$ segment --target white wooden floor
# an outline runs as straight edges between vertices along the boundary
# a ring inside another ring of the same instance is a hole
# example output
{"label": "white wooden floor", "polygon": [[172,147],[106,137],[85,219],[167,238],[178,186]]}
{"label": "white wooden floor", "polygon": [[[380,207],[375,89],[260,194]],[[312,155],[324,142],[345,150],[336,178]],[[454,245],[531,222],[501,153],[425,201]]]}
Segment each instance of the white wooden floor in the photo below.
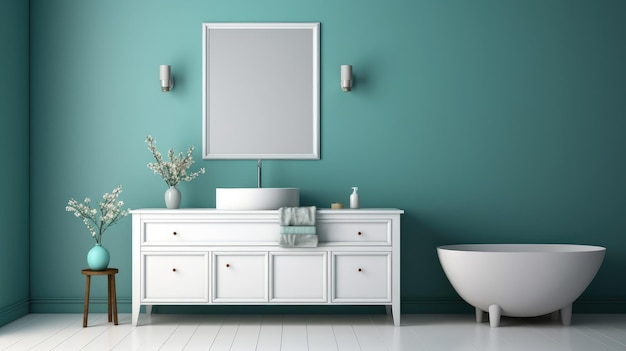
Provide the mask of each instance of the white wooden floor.
{"label": "white wooden floor", "polygon": [[396,328],[389,317],[384,315],[155,315],[148,317],[142,314],[138,328],[130,326],[130,314],[119,314],[119,326],[108,323],[106,314],[90,314],[88,328],[82,328],[82,314],[31,314],[0,328],[0,350],[255,350],[324,351],[371,350],[375,351],[396,350],[473,350],[516,350],[549,351],[580,350],[585,351],[626,350],[626,315],[606,314],[602,315],[574,314],[571,327],[564,327],[548,318],[503,318],[501,327],[493,329],[486,323],[476,324],[473,315],[403,315],[403,326]]}

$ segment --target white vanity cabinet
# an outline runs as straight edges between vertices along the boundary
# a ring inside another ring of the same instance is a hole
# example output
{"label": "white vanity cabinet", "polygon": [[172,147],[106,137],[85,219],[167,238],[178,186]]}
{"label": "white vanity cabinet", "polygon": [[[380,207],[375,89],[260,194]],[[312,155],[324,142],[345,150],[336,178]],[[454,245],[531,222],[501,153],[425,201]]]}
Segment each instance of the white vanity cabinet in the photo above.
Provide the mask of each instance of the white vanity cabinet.
{"label": "white vanity cabinet", "polygon": [[277,211],[247,211],[204,209],[140,209],[132,211],[132,325],[137,325],[141,305],[145,305],[147,314],[154,305],[384,305],[393,316],[395,326],[400,324],[400,216],[404,211],[397,209],[318,209],[316,217],[319,246],[312,248],[286,248],[278,246],[280,229]]}

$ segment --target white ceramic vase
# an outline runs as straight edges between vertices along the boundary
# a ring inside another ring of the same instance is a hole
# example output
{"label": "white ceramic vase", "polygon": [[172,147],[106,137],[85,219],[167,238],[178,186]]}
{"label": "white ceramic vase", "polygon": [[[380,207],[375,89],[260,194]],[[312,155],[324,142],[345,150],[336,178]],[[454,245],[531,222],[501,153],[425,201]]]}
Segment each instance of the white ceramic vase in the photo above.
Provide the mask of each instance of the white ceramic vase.
{"label": "white ceramic vase", "polygon": [[166,207],[169,209],[178,209],[180,206],[181,199],[181,195],[180,191],[175,187],[177,186],[170,186],[165,192],[165,199]]}

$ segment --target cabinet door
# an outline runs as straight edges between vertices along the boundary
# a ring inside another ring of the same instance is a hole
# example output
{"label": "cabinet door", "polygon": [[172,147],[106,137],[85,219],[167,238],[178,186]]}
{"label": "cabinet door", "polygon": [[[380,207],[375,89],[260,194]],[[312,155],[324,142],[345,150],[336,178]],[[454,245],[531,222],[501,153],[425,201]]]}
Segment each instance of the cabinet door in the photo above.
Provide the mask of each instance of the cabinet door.
{"label": "cabinet door", "polygon": [[367,253],[351,253],[333,253],[333,264],[332,268],[333,276],[333,302],[354,302],[358,303],[377,302],[391,302],[391,255],[389,252]]}
{"label": "cabinet door", "polygon": [[190,302],[208,302],[208,280],[208,252],[201,252],[197,253],[143,253],[143,270],[142,293],[141,298],[143,302],[175,303]]}
{"label": "cabinet door", "polygon": [[275,252],[270,254],[270,301],[286,303],[293,302],[327,302],[328,283],[327,264],[328,257],[326,252],[296,253]]}
{"label": "cabinet door", "polygon": [[267,275],[267,253],[245,252],[238,253],[226,252],[213,252],[213,302],[219,303],[238,302],[267,302]]}

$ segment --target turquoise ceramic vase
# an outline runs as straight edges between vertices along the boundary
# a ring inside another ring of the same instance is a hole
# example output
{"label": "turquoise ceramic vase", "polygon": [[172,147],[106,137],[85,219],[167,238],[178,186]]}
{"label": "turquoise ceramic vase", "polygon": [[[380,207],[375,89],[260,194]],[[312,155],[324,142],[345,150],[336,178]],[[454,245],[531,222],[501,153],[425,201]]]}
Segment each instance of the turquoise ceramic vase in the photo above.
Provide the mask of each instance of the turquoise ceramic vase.
{"label": "turquoise ceramic vase", "polygon": [[87,255],[87,262],[90,269],[95,271],[99,271],[107,269],[110,259],[110,255],[107,249],[100,244],[96,244],[92,249],[90,249]]}

